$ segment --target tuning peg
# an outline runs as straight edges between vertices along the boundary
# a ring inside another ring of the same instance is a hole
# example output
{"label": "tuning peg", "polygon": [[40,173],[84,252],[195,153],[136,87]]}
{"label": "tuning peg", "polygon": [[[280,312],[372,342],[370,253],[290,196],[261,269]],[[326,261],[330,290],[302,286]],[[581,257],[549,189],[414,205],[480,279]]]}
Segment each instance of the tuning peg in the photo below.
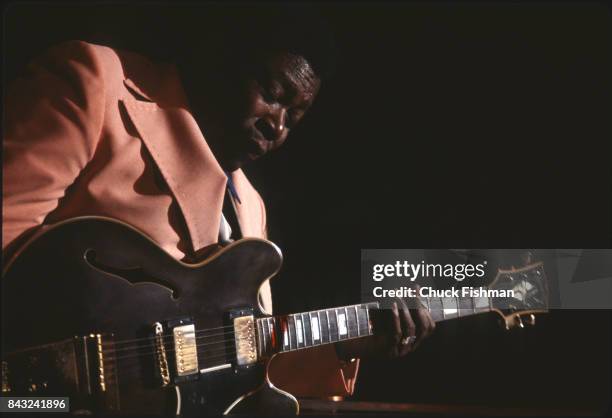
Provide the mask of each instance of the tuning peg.
{"label": "tuning peg", "polygon": [[531,326],[535,326],[536,322],[536,318],[534,314],[530,314],[528,318],[527,324]]}
{"label": "tuning peg", "polygon": [[515,317],[515,321],[520,328],[524,328],[524,324],[520,315],[516,315]]}

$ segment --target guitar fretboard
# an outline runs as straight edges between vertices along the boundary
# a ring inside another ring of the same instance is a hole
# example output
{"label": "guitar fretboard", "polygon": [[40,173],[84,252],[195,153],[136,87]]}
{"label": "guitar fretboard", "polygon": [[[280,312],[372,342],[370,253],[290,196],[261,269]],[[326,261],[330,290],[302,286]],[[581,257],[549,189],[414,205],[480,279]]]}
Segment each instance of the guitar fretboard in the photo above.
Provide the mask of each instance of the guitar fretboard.
{"label": "guitar fretboard", "polygon": [[492,310],[492,302],[490,298],[486,297],[431,297],[429,298],[421,298],[422,303],[428,310],[432,318],[435,322],[472,315],[480,313],[487,312]]}
{"label": "guitar fretboard", "polygon": [[345,340],[368,336],[373,334],[369,310],[378,309],[379,305],[376,301],[371,303],[362,304],[312,311],[282,316],[262,318],[257,320],[257,330],[260,353],[279,352],[285,352],[334,343]]}
{"label": "guitar fretboard", "polygon": [[[273,317],[260,318],[256,320],[259,354],[264,355],[268,353],[292,351],[372,335],[374,331],[370,319],[370,310],[379,309],[379,302],[353,305]],[[432,318],[436,322],[490,311],[492,307],[490,297],[433,297],[431,298],[421,298],[422,304],[429,311]]]}

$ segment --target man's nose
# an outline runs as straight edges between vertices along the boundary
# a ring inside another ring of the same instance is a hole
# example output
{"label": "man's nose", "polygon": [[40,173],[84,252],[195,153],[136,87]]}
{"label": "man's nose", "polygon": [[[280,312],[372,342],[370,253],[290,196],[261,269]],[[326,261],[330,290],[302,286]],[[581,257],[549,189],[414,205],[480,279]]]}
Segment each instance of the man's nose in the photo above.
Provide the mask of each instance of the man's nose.
{"label": "man's nose", "polygon": [[286,111],[284,107],[279,107],[272,110],[265,116],[256,123],[257,128],[262,132],[266,140],[274,142],[282,138],[286,130]]}

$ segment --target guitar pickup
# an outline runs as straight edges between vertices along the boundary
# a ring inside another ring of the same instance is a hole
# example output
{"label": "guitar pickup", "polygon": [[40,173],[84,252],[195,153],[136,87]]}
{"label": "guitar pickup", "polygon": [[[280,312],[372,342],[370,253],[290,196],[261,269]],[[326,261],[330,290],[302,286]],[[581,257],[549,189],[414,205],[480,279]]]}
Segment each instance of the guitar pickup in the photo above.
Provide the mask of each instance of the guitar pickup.
{"label": "guitar pickup", "polygon": [[236,352],[236,366],[250,366],[258,361],[256,337],[254,316],[249,312],[240,312],[235,314],[232,318],[234,329]]}
{"label": "guitar pickup", "polygon": [[181,377],[196,373],[198,372],[198,363],[196,342],[195,333],[195,326],[191,324],[174,327],[173,330],[173,337],[175,349],[175,356],[177,375]]}
{"label": "guitar pickup", "polygon": [[[168,321],[165,328],[160,322],[154,324],[156,363],[158,374],[163,386],[167,386],[172,379],[174,383],[179,383],[197,378],[199,374],[197,345],[194,322],[188,319],[178,319],[180,320]],[[171,337],[173,348],[168,350],[164,341],[171,339],[167,337]]]}

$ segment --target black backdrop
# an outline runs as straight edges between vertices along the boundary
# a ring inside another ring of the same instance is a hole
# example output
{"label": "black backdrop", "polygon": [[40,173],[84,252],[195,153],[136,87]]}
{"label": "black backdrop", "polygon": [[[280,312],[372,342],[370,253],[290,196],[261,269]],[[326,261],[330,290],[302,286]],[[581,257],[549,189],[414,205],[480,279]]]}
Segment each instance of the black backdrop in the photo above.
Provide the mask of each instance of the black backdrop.
{"label": "black backdrop", "polygon": [[[339,50],[339,68],[334,78],[323,87],[319,100],[282,150],[246,170],[267,203],[270,236],[285,252],[286,265],[273,287],[277,313],[355,302],[359,299],[360,248],[572,248],[611,247],[611,212],[611,15],[606,6],[596,3],[564,2],[458,3],[426,2],[420,3],[349,3],[318,5],[336,33]],[[601,408],[610,402],[610,312],[555,311],[533,328],[504,334],[491,316],[445,324],[417,353],[401,361],[363,364],[356,399],[521,406]],[[153,6],[106,3],[63,6],[44,4],[27,6],[17,3],[5,11],[5,77],[8,82],[33,55],[55,42],[118,23],[118,18],[142,24],[144,38],[160,33]]]}

